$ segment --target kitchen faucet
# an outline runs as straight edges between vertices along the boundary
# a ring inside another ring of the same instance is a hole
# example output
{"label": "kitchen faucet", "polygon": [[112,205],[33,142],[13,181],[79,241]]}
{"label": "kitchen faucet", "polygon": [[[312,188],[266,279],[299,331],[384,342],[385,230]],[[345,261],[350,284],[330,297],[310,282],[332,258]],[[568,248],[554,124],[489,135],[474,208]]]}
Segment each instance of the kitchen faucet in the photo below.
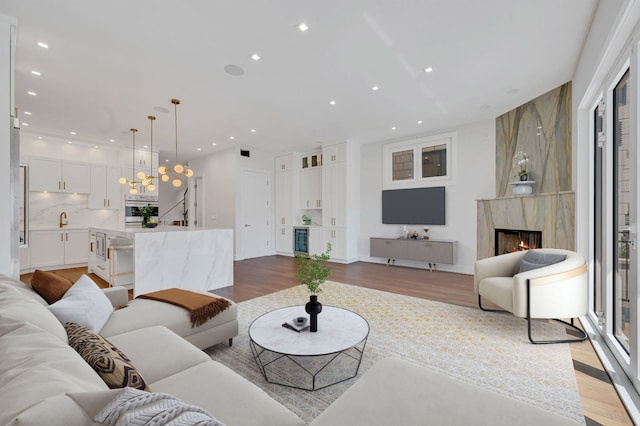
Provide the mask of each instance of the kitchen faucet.
{"label": "kitchen faucet", "polygon": [[[68,225],[67,214],[64,210],[61,214],[60,212],[59,225],[59,227],[62,228],[66,225]],[[63,222],[63,217],[65,221]]]}

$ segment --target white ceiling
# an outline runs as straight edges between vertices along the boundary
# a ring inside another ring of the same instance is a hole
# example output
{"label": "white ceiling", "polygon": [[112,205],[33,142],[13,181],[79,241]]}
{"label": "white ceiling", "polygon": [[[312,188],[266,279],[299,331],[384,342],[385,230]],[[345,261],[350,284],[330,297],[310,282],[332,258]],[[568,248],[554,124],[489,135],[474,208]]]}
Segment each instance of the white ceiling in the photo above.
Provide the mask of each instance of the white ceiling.
{"label": "white ceiling", "polygon": [[[350,140],[366,143],[432,133],[463,124],[493,118],[572,79],[597,0],[323,0],[187,0],[1,0],[0,13],[18,18],[18,38],[16,58],[16,104],[26,131],[99,144],[131,145],[130,127],[138,128],[137,144],[149,143],[149,114],[157,116],[154,129],[154,145],[173,160],[175,142],[172,98],[180,99],[178,136],[181,162],[232,146],[278,152],[289,150],[310,151],[321,143]],[[228,75],[223,68],[231,63],[245,69],[242,76]],[[296,27],[303,21],[311,28],[303,33]],[[262,58],[256,62],[248,56],[257,52]],[[38,48],[37,41],[48,43],[49,49]],[[167,108],[170,112],[157,112],[156,107]]]}

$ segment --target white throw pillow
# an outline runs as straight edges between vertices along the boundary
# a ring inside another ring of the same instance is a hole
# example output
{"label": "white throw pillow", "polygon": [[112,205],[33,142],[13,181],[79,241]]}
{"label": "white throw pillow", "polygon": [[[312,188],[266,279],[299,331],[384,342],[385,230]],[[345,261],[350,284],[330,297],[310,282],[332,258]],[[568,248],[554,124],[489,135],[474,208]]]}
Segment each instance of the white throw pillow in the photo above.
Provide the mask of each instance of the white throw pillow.
{"label": "white throw pillow", "polygon": [[113,307],[110,301],[93,280],[86,275],[82,275],[80,279],[68,290],[60,300],[48,306],[49,310],[54,314],[63,325],[68,322],[71,322],[82,325],[97,332],[101,330],[104,325],[113,311]]}

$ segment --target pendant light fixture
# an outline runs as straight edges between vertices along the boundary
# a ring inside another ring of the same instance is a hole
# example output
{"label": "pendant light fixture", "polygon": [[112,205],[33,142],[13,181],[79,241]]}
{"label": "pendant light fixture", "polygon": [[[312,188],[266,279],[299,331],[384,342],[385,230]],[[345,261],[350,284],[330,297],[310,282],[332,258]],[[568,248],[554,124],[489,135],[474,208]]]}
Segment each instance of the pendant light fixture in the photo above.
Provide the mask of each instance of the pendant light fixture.
{"label": "pendant light fixture", "polygon": [[153,168],[153,123],[156,118],[155,116],[147,116],[150,121],[150,150],[151,154],[150,169],[150,174],[148,175],[142,171],[138,172],[137,177],[141,180],[141,184],[146,187],[148,191],[155,191],[156,187],[152,180],[157,177],[152,175],[154,169]]}
{"label": "pendant light fixture", "polygon": [[[182,185],[181,174],[184,174],[188,178],[194,175],[191,169],[185,167],[178,162],[178,135],[177,112],[177,107],[180,103],[180,100],[176,99],[172,99],[171,102],[174,106],[175,126],[175,148],[176,152],[175,159],[175,164],[173,168],[173,172],[175,173],[174,178],[172,181],[172,185],[175,187],[179,187]],[[161,176],[161,180],[164,182],[168,182],[170,178],[168,174],[169,170],[166,166],[162,166],[157,169]]]}
{"label": "pendant light fixture", "polygon": [[139,183],[135,179],[135,135],[138,130],[134,128],[130,129],[133,135],[132,158],[132,176],[131,180],[127,180],[124,176],[119,179],[119,184],[129,184],[130,188],[129,192],[133,195],[137,194],[136,184]]}

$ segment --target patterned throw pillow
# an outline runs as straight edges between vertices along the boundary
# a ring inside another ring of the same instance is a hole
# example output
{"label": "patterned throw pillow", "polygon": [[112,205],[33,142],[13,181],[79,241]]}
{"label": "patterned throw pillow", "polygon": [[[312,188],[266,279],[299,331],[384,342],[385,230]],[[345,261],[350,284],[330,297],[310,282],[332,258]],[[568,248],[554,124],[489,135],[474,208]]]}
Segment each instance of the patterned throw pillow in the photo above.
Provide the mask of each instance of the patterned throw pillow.
{"label": "patterned throw pillow", "polygon": [[69,345],[80,354],[83,359],[91,366],[111,389],[118,388],[130,387],[146,391],[150,391],[149,387],[140,373],[134,366],[129,358],[113,345],[96,332],[81,325],[73,323],[68,323],[64,325],[68,336]]}
{"label": "patterned throw pillow", "polygon": [[36,269],[33,274],[30,284],[35,291],[50,304],[54,303],[62,298],[65,293],[74,283],[67,277],[53,272],[49,272]]}

